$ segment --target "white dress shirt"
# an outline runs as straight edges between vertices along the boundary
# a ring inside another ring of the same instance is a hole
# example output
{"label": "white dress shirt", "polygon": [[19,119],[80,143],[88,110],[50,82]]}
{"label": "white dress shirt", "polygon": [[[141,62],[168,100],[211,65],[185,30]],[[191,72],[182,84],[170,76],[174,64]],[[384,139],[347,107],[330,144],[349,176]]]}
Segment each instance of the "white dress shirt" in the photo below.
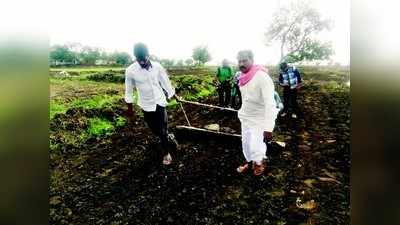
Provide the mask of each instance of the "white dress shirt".
{"label": "white dress shirt", "polygon": [[168,98],[170,98],[175,94],[175,90],[172,86],[165,69],[157,62],[151,62],[151,67],[147,70],[142,68],[138,62],[135,62],[126,69],[125,74],[125,99],[126,103],[133,103],[133,88],[136,87],[138,94],[138,99],[137,104],[145,111],[155,111],[157,104],[164,107],[167,105],[166,97],[163,90],[167,93]]}
{"label": "white dress shirt", "polygon": [[238,112],[238,116],[243,126],[244,125],[247,127],[259,128],[265,131],[272,132],[274,128],[275,124],[275,120],[279,111],[276,107],[276,102],[274,98],[274,84],[272,80],[268,74],[260,70],[259,70],[250,81],[243,86],[240,87],[242,98],[242,106]]}

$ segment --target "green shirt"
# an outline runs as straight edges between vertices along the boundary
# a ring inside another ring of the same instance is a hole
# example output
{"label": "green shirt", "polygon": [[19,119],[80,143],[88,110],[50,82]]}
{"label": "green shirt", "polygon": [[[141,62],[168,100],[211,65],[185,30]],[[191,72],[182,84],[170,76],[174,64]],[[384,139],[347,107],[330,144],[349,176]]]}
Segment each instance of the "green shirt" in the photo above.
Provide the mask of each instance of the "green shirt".
{"label": "green shirt", "polygon": [[219,67],[217,71],[217,77],[220,82],[223,82],[232,78],[233,74],[232,69],[229,67]]}

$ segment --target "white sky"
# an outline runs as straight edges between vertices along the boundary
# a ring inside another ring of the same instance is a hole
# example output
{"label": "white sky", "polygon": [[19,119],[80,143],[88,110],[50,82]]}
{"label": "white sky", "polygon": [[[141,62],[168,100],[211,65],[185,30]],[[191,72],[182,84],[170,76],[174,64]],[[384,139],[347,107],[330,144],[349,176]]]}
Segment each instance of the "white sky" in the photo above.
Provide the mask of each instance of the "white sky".
{"label": "white sky", "polygon": [[[50,35],[50,45],[70,42],[77,42],[87,45],[101,47],[108,51],[118,50],[127,52],[131,54],[134,43],[141,41],[147,44],[151,53],[161,58],[180,59],[184,60],[191,57],[193,48],[198,45],[207,45],[213,58],[211,64],[219,64],[225,57],[235,63],[237,52],[242,49],[250,49],[254,51],[256,63],[275,63],[279,60],[280,52],[276,46],[268,47],[264,45],[264,34],[272,18],[272,14],[280,4],[286,4],[290,0],[239,0],[152,0],[132,1],[134,0],[94,1],[70,0],[66,1],[48,1],[50,8],[48,12],[50,20],[47,28]],[[311,0],[313,6],[321,12],[323,17],[332,19],[334,23],[333,29],[320,35],[322,40],[332,41],[335,54],[331,59],[342,64],[349,64],[350,58],[350,0],[344,0],[328,1],[324,0]]]}

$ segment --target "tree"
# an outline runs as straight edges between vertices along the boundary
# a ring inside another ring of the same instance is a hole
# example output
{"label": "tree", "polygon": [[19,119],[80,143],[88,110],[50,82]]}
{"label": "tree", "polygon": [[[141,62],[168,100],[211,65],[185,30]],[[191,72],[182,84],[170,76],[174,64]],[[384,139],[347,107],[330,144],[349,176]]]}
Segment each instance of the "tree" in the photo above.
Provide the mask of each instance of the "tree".
{"label": "tree", "polygon": [[84,65],[95,65],[96,61],[96,60],[100,59],[101,54],[101,50],[98,48],[96,48],[88,46],[84,46],[79,54],[80,60]]}
{"label": "tree", "polygon": [[68,42],[64,45],[68,47],[70,51],[75,52],[73,53],[77,54],[81,51],[83,47],[81,43],[75,42]]}
{"label": "tree", "polygon": [[190,59],[186,59],[185,62],[185,63],[187,66],[191,66],[193,64],[193,60],[189,58]]}
{"label": "tree", "polygon": [[75,64],[77,60],[77,56],[75,52],[71,51],[67,45],[55,45],[50,49],[49,56],[51,62],[55,63],[60,62],[66,64]]}
{"label": "tree", "polygon": [[322,19],[320,13],[315,9],[311,7],[309,3],[303,1],[299,1],[286,6],[281,7],[278,11],[274,13],[273,20],[265,35],[267,41],[266,45],[270,45],[273,43],[280,43],[280,61],[286,60],[290,62],[296,62],[306,60],[310,61],[314,60],[329,59],[333,52],[330,42],[322,43],[315,38],[315,35],[324,30],[331,30],[331,21],[326,19]]}
{"label": "tree", "polygon": [[176,66],[181,68],[184,67],[184,61],[182,60],[178,60],[175,65]]}
{"label": "tree", "polygon": [[311,40],[305,42],[304,47],[297,52],[295,52],[286,56],[286,61],[290,63],[297,62],[305,61],[322,60],[328,60],[333,53],[333,51],[331,43],[321,43],[317,41]]}
{"label": "tree", "polygon": [[126,66],[132,63],[132,61],[131,57],[128,53],[124,52],[118,52],[114,53],[115,55],[115,60],[116,64],[122,66]]}
{"label": "tree", "polygon": [[108,63],[111,61],[112,61],[112,54],[107,53],[106,51],[104,51],[100,52],[100,54],[99,59],[104,61]]}
{"label": "tree", "polygon": [[168,68],[173,67],[175,65],[175,61],[172,59],[160,59],[160,63],[163,67]]}
{"label": "tree", "polygon": [[212,59],[210,53],[209,54],[207,46],[198,46],[193,49],[193,53],[192,56],[197,65],[204,65],[204,64]]}

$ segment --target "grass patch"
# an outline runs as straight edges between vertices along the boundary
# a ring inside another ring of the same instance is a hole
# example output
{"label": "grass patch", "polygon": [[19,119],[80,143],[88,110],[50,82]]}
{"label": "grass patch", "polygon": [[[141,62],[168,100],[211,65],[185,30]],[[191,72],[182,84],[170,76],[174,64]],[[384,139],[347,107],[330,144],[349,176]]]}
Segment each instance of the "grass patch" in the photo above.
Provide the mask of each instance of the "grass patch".
{"label": "grass patch", "polygon": [[93,118],[89,119],[89,126],[87,132],[89,136],[96,137],[111,135],[114,131],[115,128],[114,127],[112,123],[112,122],[102,118],[94,117],[96,118]]}
{"label": "grass patch", "polygon": [[114,121],[110,121],[104,118],[95,117],[89,119],[87,131],[83,133],[82,134],[80,138],[83,141],[87,140],[87,138],[92,137],[102,137],[112,135],[115,131],[116,128],[120,128],[126,125],[127,121],[128,120],[121,116],[118,116]]}
{"label": "grass patch", "polygon": [[123,127],[126,123],[127,121],[124,117],[120,116],[118,116],[115,120],[115,126],[119,128],[119,127]]}
{"label": "grass patch", "polygon": [[215,94],[216,89],[214,82],[214,75],[203,75],[199,76],[195,75],[181,75],[172,77],[173,82],[176,86],[176,90],[183,98],[187,100],[191,100],[195,101],[203,99]]}
{"label": "grass patch", "polygon": [[100,82],[106,82],[119,83],[123,83],[125,82],[125,78],[124,74],[117,73],[113,71],[107,71],[107,72],[92,74],[87,76],[87,79],[90,80]]}
{"label": "grass patch", "polygon": [[54,118],[55,115],[59,114],[63,114],[67,111],[68,107],[65,105],[59,102],[55,101],[52,101],[51,100],[49,109],[50,108],[49,112],[50,120]]}
{"label": "grass patch", "polygon": [[94,109],[107,108],[113,107],[122,97],[119,95],[97,95],[91,98],[86,98],[80,99],[82,98],[75,99],[69,102],[63,102],[63,103],[58,100],[51,100],[50,103],[50,109],[49,114],[50,120],[54,118],[55,115],[60,114],[65,114],[68,109],[73,108]]}
{"label": "grass patch", "polygon": [[61,71],[74,72],[83,73],[102,72],[111,70],[118,71],[123,71],[126,69],[122,67],[58,67],[56,68],[50,68],[50,71]]}
{"label": "grass patch", "polygon": [[93,109],[103,108],[107,107],[111,107],[122,97],[118,95],[113,96],[107,95],[96,95],[96,96],[86,99],[77,99],[73,101],[70,105],[70,107],[75,108]]}
{"label": "grass patch", "polygon": [[178,102],[174,99],[170,101],[169,102],[167,106],[169,108],[174,109],[178,106]]}

